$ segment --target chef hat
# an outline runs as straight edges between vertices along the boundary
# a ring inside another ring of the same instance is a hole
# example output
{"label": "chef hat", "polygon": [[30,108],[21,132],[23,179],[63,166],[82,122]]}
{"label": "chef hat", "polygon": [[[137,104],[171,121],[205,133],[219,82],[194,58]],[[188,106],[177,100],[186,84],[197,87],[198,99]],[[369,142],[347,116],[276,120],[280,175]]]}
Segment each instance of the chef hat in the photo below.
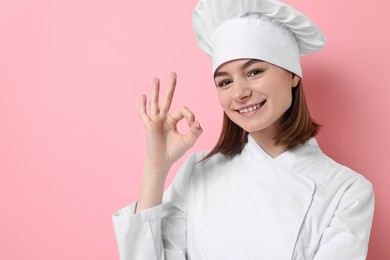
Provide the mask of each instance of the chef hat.
{"label": "chef hat", "polygon": [[274,0],[200,0],[193,12],[193,25],[197,41],[201,49],[212,57],[213,74],[219,66],[228,61],[243,58],[263,60],[288,70],[301,77],[302,72],[298,56],[319,51],[325,43],[325,38],[317,26],[307,17],[299,11],[284,3]]}

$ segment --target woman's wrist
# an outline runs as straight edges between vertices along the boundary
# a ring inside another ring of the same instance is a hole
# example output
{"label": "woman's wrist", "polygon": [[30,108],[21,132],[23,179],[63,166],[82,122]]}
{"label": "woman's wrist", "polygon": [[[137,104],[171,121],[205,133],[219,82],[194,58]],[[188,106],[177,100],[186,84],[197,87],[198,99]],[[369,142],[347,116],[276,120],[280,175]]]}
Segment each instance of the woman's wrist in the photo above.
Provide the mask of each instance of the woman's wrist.
{"label": "woman's wrist", "polygon": [[144,175],[150,176],[154,176],[157,178],[166,178],[172,165],[173,164],[165,163],[157,163],[152,161],[146,160],[144,164],[143,176]]}
{"label": "woman's wrist", "polygon": [[141,187],[138,200],[136,212],[156,206],[162,203],[162,199],[166,180],[170,167],[170,165],[159,165],[151,163],[146,161],[144,165],[144,170],[142,176]]}

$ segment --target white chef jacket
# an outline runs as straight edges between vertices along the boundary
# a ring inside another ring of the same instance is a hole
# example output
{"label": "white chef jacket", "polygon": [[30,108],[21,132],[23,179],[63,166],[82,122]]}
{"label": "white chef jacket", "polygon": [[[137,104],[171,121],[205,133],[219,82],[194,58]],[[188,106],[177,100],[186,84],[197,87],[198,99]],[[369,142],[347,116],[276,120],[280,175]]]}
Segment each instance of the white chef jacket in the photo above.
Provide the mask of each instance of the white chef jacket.
{"label": "white chef jacket", "polygon": [[287,151],[274,158],[270,157],[249,134],[248,141],[241,153],[230,159],[218,154],[203,163],[198,163],[206,153],[195,153],[186,161],[165,193],[162,204],[135,214],[136,201],[115,213],[112,217],[121,260],[260,260],[308,259],[323,260],[358,260],[366,258],[368,244],[374,208],[374,197],[371,183],[362,176],[350,169],[337,163],[322,152],[314,138],[295,148]]}

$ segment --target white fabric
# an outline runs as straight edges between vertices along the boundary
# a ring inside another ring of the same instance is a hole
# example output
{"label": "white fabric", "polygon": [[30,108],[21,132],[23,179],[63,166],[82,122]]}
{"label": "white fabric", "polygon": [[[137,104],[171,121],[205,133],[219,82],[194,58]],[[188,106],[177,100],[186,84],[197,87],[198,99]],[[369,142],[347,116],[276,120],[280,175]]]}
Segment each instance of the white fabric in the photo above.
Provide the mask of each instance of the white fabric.
{"label": "white fabric", "polygon": [[314,138],[305,144],[273,158],[264,152],[249,135],[248,142],[242,153],[229,160],[220,155],[213,156],[207,163],[196,163],[206,154],[198,152],[189,158],[177,174],[172,184],[164,195],[163,204],[134,214],[135,202],[112,215],[121,260],[186,260],[235,260],[239,259],[252,260],[265,259],[279,260],[288,259],[301,260],[305,259],[326,260],[362,260],[366,258],[367,248],[374,208],[374,199],[372,185],[362,176],[348,168],[337,163],[322,153]]}
{"label": "white fabric", "polygon": [[257,59],[269,62],[290,71],[302,78],[302,71],[299,58],[299,49],[297,43],[290,33],[280,27],[280,24],[264,16],[260,18],[256,15],[236,19],[226,22],[220,27],[215,35],[213,43],[212,65],[213,73],[222,64],[228,61],[242,58]]}
{"label": "white fabric", "polygon": [[212,68],[214,73],[219,66],[228,61],[243,58],[260,59],[284,68],[302,77],[302,72],[299,59],[300,55],[316,52],[321,49],[325,42],[325,37],[314,23],[302,13],[288,5],[279,1],[271,0],[200,0],[193,12],[193,26],[199,47],[206,53],[212,57]]}

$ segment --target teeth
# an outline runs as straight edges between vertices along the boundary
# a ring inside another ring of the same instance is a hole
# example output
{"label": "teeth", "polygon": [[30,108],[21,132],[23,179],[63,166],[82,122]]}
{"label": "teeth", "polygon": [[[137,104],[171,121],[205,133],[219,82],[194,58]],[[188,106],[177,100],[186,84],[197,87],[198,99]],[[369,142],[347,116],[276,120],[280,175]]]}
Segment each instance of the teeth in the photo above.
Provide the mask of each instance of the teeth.
{"label": "teeth", "polygon": [[258,105],[255,105],[251,107],[245,108],[238,111],[241,113],[245,113],[253,111],[259,108],[260,106],[260,104],[256,104]]}

